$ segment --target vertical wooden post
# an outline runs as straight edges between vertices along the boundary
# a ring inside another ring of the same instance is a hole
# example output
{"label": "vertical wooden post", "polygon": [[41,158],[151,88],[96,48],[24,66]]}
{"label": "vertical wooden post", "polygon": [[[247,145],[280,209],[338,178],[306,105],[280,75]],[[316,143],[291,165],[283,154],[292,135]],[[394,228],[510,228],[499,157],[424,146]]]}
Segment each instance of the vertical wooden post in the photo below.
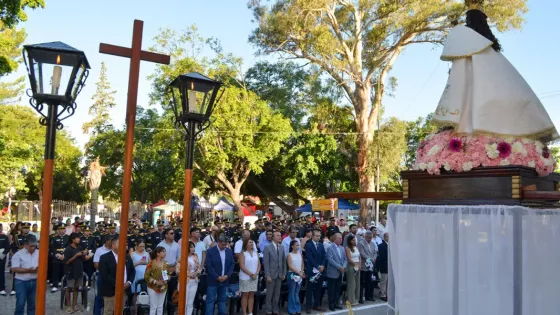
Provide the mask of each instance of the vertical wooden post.
{"label": "vertical wooden post", "polygon": [[[124,282],[125,265],[126,265],[127,244],[126,233],[128,229],[128,220],[130,200],[130,192],[132,172],[132,165],[136,111],[139,75],[140,59],[140,54],[142,42],[143,22],[135,19],[134,23],[129,78],[127,101],[126,122],[127,129],[126,134],[124,163],[123,186],[121,202],[120,229],[120,235],[124,237],[119,237],[119,241],[117,271],[115,297],[115,314],[122,314],[123,304]],[[126,279],[132,283],[134,279]]]}

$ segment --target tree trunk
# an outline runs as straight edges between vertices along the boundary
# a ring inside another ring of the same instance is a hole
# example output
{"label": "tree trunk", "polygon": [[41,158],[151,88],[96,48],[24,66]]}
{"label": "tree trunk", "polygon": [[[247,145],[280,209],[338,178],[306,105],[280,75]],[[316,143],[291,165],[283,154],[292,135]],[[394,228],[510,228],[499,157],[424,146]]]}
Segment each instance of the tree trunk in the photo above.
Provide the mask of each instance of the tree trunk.
{"label": "tree trunk", "polygon": [[[375,190],[375,181],[371,171],[369,163],[371,159],[370,154],[370,147],[373,141],[374,124],[369,117],[379,109],[370,112],[371,99],[370,96],[371,89],[369,85],[357,87],[354,93],[356,116],[355,120],[358,133],[357,173],[358,175],[360,192],[370,192]],[[360,221],[365,224],[368,216],[367,199],[360,199]]]}
{"label": "tree trunk", "polygon": [[98,207],[98,188],[96,189],[91,190],[90,211],[90,227],[92,231],[96,231],[96,219]]}
{"label": "tree trunk", "polygon": [[241,189],[236,187],[230,190],[230,195],[238,213],[238,216],[242,221],[244,216],[243,212],[243,208],[241,204],[240,190]]}

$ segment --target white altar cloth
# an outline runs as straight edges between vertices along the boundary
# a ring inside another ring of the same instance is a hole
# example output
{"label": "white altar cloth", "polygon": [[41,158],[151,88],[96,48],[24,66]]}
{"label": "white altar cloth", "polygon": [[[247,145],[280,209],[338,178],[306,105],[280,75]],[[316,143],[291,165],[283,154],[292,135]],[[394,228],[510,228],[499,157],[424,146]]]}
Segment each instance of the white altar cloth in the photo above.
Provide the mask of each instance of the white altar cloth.
{"label": "white altar cloth", "polygon": [[388,211],[389,255],[389,304],[395,311],[390,314],[409,315],[538,315],[560,314],[560,210],[543,210],[512,206],[435,206],[390,204]]}

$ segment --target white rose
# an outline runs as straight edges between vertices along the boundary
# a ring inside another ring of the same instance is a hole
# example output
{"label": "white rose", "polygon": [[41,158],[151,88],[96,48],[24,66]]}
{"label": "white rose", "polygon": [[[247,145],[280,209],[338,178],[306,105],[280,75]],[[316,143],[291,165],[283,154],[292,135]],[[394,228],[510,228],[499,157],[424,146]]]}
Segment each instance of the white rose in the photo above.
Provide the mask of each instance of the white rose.
{"label": "white rose", "polygon": [[468,171],[472,170],[473,166],[472,162],[465,162],[467,163],[463,163],[462,166],[463,171]]}
{"label": "white rose", "polygon": [[427,168],[430,169],[434,169],[436,165],[434,162],[430,162],[427,164]]}
{"label": "white rose", "polygon": [[441,146],[435,145],[429,150],[428,155],[428,156],[432,156],[437,154],[440,150],[441,148],[439,147]]}
{"label": "white rose", "polygon": [[548,158],[548,159],[543,157],[543,156],[540,157],[541,159],[545,165],[546,166],[551,166],[555,163],[554,162],[552,158]]}
{"label": "white rose", "polygon": [[515,138],[513,137],[507,137],[506,139],[505,137],[505,142],[510,143],[508,144],[512,144],[515,140]]}
{"label": "white rose", "polygon": [[529,161],[528,164],[529,167],[534,168],[536,167],[536,165],[535,161],[531,160],[533,161]]}
{"label": "white rose", "polygon": [[515,142],[512,147],[512,151],[515,153],[519,153],[523,155],[523,156],[527,156],[527,152],[524,146],[521,142]]}
{"label": "white rose", "polygon": [[509,160],[505,159],[506,160],[502,160],[500,163],[501,166],[505,166],[510,165],[510,164]]}
{"label": "white rose", "polygon": [[544,146],[541,142],[537,140],[536,142],[535,140],[535,147],[536,151],[538,154],[542,154],[542,149],[543,151]]}
{"label": "white rose", "polygon": [[451,170],[451,166],[446,162],[444,165],[444,169],[447,171],[450,171]]}
{"label": "white rose", "polygon": [[485,147],[487,155],[490,159],[494,159],[498,157],[499,156],[499,152],[497,149],[497,144],[495,143],[493,144],[489,144],[485,145]]}
{"label": "white rose", "polygon": [[418,169],[422,170],[426,170],[427,165],[424,163],[419,163],[418,165]]}

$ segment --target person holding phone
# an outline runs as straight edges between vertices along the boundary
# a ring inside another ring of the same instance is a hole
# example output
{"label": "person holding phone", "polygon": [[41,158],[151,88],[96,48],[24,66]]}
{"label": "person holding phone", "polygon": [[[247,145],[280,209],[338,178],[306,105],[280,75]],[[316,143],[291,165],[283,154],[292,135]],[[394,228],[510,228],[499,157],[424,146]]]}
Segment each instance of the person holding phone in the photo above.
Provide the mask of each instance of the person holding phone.
{"label": "person holding phone", "polygon": [[15,315],[23,315],[27,303],[27,314],[31,315],[35,314],[35,307],[36,285],[39,253],[36,249],[37,245],[37,239],[33,236],[28,236],[24,242],[24,248],[15,253],[12,258],[12,270],[15,275],[16,306]]}
{"label": "person holding phone", "polygon": [[68,312],[70,314],[74,313],[79,310],[76,308],[77,304],[78,290],[83,284],[83,264],[84,260],[90,260],[92,256],[88,256],[88,251],[84,249],[80,246],[81,240],[81,235],[78,233],[72,233],[70,236],[70,245],[64,250],[65,264],[65,271],[67,282],[67,293],[66,298],[69,298],[71,293],[73,293],[71,308]]}

